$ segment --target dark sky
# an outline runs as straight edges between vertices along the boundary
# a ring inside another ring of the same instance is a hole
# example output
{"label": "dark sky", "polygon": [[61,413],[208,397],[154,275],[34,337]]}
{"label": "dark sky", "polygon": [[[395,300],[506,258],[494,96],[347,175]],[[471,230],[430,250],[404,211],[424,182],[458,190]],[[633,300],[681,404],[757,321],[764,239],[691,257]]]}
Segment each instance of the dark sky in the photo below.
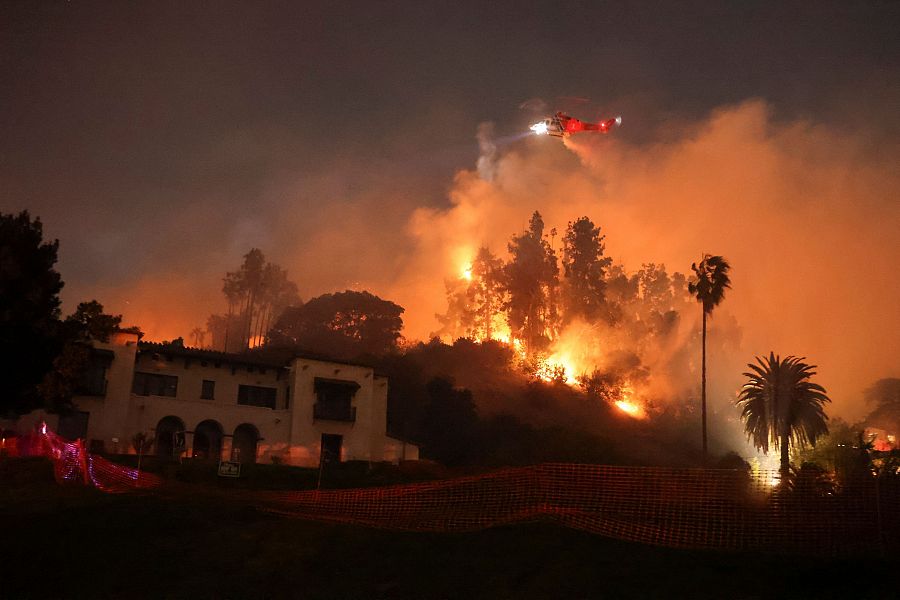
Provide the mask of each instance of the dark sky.
{"label": "dark sky", "polygon": [[[411,163],[435,177],[435,195],[422,202],[441,202],[440,191],[458,167],[470,164],[475,155],[474,132],[478,121],[495,121],[504,130],[519,128],[524,117],[516,107],[527,98],[586,97],[601,108],[627,115],[629,126],[622,134],[640,136],[673,115],[692,117],[723,104],[759,96],[773,103],[781,117],[807,113],[836,124],[866,122],[897,135],[897,90],[900,2],[648,2],[644,3],[418,2],[282,2],[7,2],[0,9],[0,102],[3,134],[0,138],[1,208],[28,207],[48,221],[79,219],[140,231],[155,214],[209,195],[234,217],[254,209],[254,193],[276,169],[318,170],[322,163],[373,158]],[[103,259],[66,234],[67,265],[81,276],[88,263]],[[254,152],[228,153],[236,138],[252,145]]]}
{"label": "dark sky", "polygon": [[[616,138],[636,148],[650,147],[678,131],[678,123],[699,121],[716,109],[757,98],[767,103],[773,123],[805,121],[828,131],[851,132],[862,154],[893,160],[900,137],[900,2],[359,2],[73,2],[4,2],[0,8],[0,211],[28,209],[43,220],[48,235],[59,238],[66,308],[93,296],[159,336],[176,334],[130,306],[150,296],[158,306],[191,304],[196,325],[219,307],[220,277],[253,245],[289,268],[304,297],[369,281],[387,281],[403,269],[407,220],[415,209],[445,207],[458,170],[472,169],[479,152],[474,134],[480,122],[493,121],[498,137],[523,131],[534,116],[518,106],[534,97],[587,118],[622,114],[625,121]],[[335,246],[327,264],[302,263],[304,241]],[[368,225],[376,258],[349,233]]]}

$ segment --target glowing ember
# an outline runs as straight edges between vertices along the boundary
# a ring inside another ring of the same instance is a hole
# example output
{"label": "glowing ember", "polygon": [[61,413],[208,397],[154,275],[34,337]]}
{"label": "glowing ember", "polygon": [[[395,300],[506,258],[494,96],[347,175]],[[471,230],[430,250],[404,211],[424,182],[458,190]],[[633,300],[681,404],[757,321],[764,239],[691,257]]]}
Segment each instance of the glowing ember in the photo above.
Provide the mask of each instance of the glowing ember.
{"label": "glowing ember", "polygon": [[461,278],[467,281],[472,281],[472,266],[468,265],[461,270]]}

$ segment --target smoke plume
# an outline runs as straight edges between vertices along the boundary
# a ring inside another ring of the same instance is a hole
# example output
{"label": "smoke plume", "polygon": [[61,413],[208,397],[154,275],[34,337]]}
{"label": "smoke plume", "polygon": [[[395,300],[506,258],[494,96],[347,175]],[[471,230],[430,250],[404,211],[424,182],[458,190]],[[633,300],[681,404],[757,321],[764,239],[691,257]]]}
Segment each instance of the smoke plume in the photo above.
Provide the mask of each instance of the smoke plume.
{"label": "smoke plume", "polygon": [[[864,132],[800,120],[778,121],[765,101],[754,100],[721,108],[696,123],[673,120],[648,143],[630,143],[615,132],[607,136],[583,134],[564,141],[532,137],[497,148],[486,125],[479,128],[480,158],[474,168],[457,171],[442,203],[430,206],[425,199],[444,183],[425,180],[416,165],[398,165],[350,156],[339,164],[323,165],[315,178],[280,175],[259,190],[258,213],[246,214],[228,235],[227,251],[217,255],[209,250],[172,261],[150,261],[128,285],[105,287],[74,286],[80,300],[94,295],[111,310],[125,313],[125,322],[143,326],[152,340],[185,335],[222,307],[220,278],[239,264],[240,256],[254,245],[287,270],[305,298],[342,289],[366,289],[405,307],[405,337],[422,340],[437,329],[434,315],[446,310],[444,280],[459,277],[483,244],[505,259],[509,237],[523,231],[532,212],[539,209],[547,226],[563,232],[568,222],[586,215],[606,234],[606,254],[633,272],[645,263],[665,264],[669,273],[684,272],[706,252],[725,256],[732,265],[732,288],[712,318],[710,369],[715,393],[723,398],[734,392],[744,363],[768,351],[809,357],[835,402],[830,412],[853,419],[865,413],[860,393],[875,380],[897,374],[896,349],[900,333],[898,266],[900,262],[900,174],[897,170],[898,149]],[[693,320],[682,321],[679,337],[691,336],[700,308],[695,304]],[[210,242],[197,227],[195,248]],[[728,355],[711,350],[718,343],[732,347]],[[653,362],[672,362],[662,349]],[[397,144],[422,143],[399,136]],[[243,242],[238,248],[231,236],[239,233]]]}

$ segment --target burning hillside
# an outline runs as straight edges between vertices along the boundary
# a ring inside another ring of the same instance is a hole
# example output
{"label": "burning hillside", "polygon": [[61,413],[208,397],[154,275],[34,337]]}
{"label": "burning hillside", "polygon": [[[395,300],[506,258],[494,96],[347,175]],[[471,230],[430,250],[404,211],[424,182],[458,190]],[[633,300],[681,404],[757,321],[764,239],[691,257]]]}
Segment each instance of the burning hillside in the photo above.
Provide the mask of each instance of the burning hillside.
{"label": "burning hillside", "polygon": [[636,418],[644,418],[653,412],[650,405],[688,396],[693,383],[681,383],[692,370],[696,349],[696,306],[687,290],[687,278],[679,272],[669,274],[664,265],[644,264],[637,272],[629,272],[605,254],[605,237],[588,216],[571,221],[561,236],[554,228],[547,233],[540,212],[534,212],[525,231],[510,238],[507,260],[494,255],[487,247],[481,247],[470,261],[461,265],[458,276],[445,282],[448,310],[437,317],[442,327],[432,335],[449,342],[462,337],[479,342],[491,340],[508,345],[519,368],[534,378],[574,386]]}

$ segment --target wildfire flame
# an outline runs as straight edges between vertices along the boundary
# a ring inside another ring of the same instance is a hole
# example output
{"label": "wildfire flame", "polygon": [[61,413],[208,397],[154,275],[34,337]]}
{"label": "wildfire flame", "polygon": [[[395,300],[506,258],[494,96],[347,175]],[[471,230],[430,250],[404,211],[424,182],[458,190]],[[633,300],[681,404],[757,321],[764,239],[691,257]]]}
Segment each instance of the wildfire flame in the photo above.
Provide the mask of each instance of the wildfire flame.
{"label": "wildfire flame", "polygon": [[[565,350],[558,350],[546,357],[538,357],[533,376],[548,382],[562,382],[573,387],[579,385],[579,374],[590,372],[594,367],[586,368],[588,365],[582,365],[573,352]],[[635,390],[631,384],[624,384],[621,390],[621,398],[612,403],[620,410],[630,417],[637,419],[645,419],[649,417],[642,404],[634,400]],[[517,359],[524,363],[529,359],[523,341],[511,336],[508,328],[492,332],[491,339],[509,345],[515,353]],[[480,343],[488,340],[478,339]]]}
{"label": "wildfire flame", "polygon": [[548,381],[553,380],[555,375],[562,373],[564,382],[569,385],[573,385],[577,384],[576,374],[578,370],[574,360],[570,355],[563,353],[555,353],[547,358],[538,376]]}
{"label": "wildfire flame", "polygon": [[641,408],[637,405],[631,402],[625,400],[621,400],[614,403],[617,408],[630,415],[635,417],[639,416],[641,412]]}
{"label": "wildfire flame", "polygon": [[[467,334],[475,341],[482,343],[493,340],[508,345],[514,354],[514,361],[523,367],[534,377],[550,383],[562,383],[573,387],[580,386],[585,377],[597,370],[595,341],[596,329],[594,325],[570,326],[566,332],[553,340],[547,353],[530,354],[524,341],[515,337],[499,313],[492,316],[489,331],[480,335]],[[630,382],[612,386],[596,399],[601,402],[610,402],[628,416],[637,419],[645,419],[649,417],[643,404],[635,399],[635,391]],[[470,248],[458,248],[456,254],[457,276],[459,285],[469,285],[479,276],[475,274]],[[538,123],[531,127],[535,133],[546,133],[546,123]]]}
{"label": "wildfire flame", "polygon": [[635,418],[642,419],[647,417],[647,414],[642,406],[632,400],[634,393],[633,389],[629,384],[622,387],[622,398],[614,403],[615,406],[628,415]]}

